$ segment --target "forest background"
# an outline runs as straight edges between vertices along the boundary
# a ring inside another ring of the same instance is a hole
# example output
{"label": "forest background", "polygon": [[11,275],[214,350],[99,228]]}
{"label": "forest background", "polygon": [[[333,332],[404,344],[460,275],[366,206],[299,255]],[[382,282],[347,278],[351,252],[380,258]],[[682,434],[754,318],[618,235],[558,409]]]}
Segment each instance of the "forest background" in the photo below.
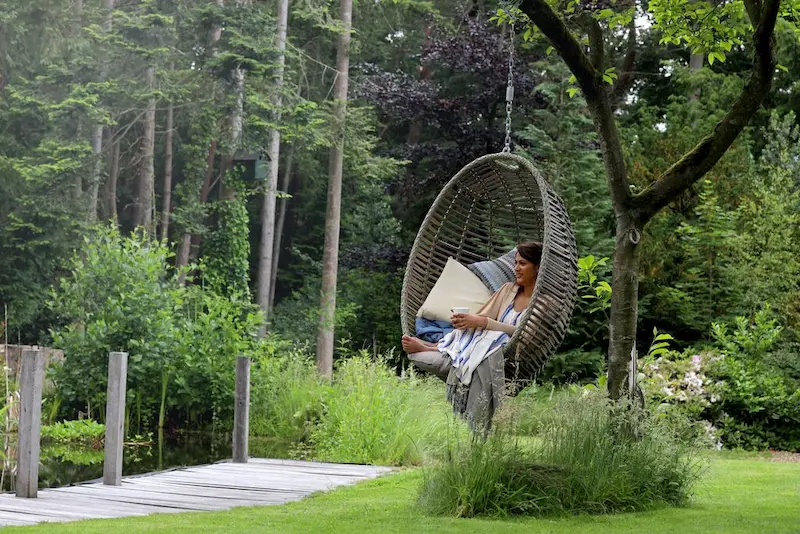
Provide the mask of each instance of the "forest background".
{"label": "forest background", "polygon": [[[337,74],[337,40],[345,30],[335,3],[299,2],[290,4],[285,53],[276,44],[278,6],[269,1],[54,0],[32,3],[1,0],[0,27],[0,301],[7,305],[6,339],[10,342],[63,347],[68,360],[51,375],[57,390],[45,412],[68,417],[80,411],[102,418],[106,351],[130,351],[130,395],[141,425],[217,424],[229,410],[234,355],[258,354],[261,370],[285,357],[310,359],[317,341],[331,152],[341,124],[333,97]],[[798,127],[800,47],[792,26],[780,23],[776,32],[779,69],[764,108],[705,179],[660,213],[646,228],[640,251],[639,347],[649,347],[656,330],[673,336],[671,351],[654,351],[646,370],[650,397],[710,423],[730,445],[800,447],[800,431],[778,431],[800,413],[800,259],[800,131]],[[398,372],[407,365],[399,350],[399,300],[404,266],[416,231],[436,194],[451,176],[472,159],[503,148],[509,29],[489,19],[499,6],[482,2],[377,1],[354,4],[344,137],[336,331],[336,360],[361,352],[385,357]],[[516,41],[513,151],[532,158],[565,201],[575,227],[581,259],[580,299],[566,339],[540,378],[554,383],[595,381],[603,373],[608,345],[609,265],[615,227],[597,137],[581,96],[562,61],[542,42]],[[724,57],[699,55],[680,45],[665,46],[643,16],[638,16],[633,77],[617,113],[632,185],[643,188],[712,129],[739,93],[752,61],[749,42],[734,46]],[[267,298],[267,338],[256,335],[265,327],[256,299],[260,268],[263,202],[277,196]],[[613,34],[606,48],[610,65],[626,63],[626,36]],[[692,389],[691,380],[707,362],[718,388]],[[270,146],[276,130],[282,135],[279,160],[270,161]],[[280,177],[276,195],[267,186],[270,170]],[[730,356],[721,370],[718,356]]]}

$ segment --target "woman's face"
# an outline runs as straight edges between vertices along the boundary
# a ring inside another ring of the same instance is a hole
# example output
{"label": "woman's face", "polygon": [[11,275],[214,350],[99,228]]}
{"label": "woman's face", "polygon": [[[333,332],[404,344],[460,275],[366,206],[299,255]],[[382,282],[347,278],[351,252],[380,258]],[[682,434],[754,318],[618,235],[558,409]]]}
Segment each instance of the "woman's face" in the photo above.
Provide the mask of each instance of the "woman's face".
{"label": "woman's face", "polygon": [[534,285],[538,274],[539,266],[530,262],[522,257],[517,252],[515,263],[515,271],[516,283],[521,286],[525,287]]}

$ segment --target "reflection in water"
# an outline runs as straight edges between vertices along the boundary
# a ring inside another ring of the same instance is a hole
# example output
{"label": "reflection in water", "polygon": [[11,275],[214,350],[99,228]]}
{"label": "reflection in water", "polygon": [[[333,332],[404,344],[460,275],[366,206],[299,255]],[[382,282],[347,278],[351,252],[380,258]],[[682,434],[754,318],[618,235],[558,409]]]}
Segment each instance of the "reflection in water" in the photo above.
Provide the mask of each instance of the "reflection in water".
{"label": "reflection in water", "polygon": [[[158,439],[145,446],[128,445],[124,448],[123,475],[141,474],[175,467],[207,464],[231,458],[231,434],[187,433],[176,436],[164,436],[163,432],[158,432]],[[39,488],[55,487],[102,478],[104,450],[84,446],[58,443],[44,444],[41,449],[39,472]],[[16,435],[5,434],[2,454],[3,468],[0,477],[0,489],[4,492],[16,491]],[[250,437],[250,455],[255,457],[290,458],[290,444],[275,440]]]}

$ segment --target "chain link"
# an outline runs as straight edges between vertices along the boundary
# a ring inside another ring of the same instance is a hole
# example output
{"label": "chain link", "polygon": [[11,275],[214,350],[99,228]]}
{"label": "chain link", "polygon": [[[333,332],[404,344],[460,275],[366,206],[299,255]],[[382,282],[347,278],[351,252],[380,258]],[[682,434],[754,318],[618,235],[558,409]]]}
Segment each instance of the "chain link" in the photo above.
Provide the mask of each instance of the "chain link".
{"label": "chain link", "polygon": [[514,95],[514,79],[513,75],[514,59],[514,44],[515,32],[514,21],[510,23],[509,45],[508,74],[506,97],[506,122],[505,120],[506,131],[504,147],[502,153],[510,153],[511,149],[511,129],[512,111]]}

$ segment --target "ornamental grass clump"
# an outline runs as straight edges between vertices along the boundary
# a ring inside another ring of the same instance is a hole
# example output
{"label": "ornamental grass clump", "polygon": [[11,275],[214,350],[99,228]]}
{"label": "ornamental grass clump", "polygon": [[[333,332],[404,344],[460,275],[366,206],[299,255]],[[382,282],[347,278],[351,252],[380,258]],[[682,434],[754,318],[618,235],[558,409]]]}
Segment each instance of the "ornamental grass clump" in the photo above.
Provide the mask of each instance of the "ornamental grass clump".
{"label": "ornamental grass clump", "polygon": [[553,403],[551,413],[542,423],[542,429],[536,439],[523,441],[514,435],[513,424],[501,426],[485,438],[479,436],[453,445],[449,459],[426,472],[419,503],[430,514],[466,517],[485,515],[527,515],[540,516],[576,513],[596,514],[637,511],[659,506],[687,504],[703,468],[692,446],[683,444],[665,427],[634,406],[613,403],[600,394],[596,393],[559,399]]}

